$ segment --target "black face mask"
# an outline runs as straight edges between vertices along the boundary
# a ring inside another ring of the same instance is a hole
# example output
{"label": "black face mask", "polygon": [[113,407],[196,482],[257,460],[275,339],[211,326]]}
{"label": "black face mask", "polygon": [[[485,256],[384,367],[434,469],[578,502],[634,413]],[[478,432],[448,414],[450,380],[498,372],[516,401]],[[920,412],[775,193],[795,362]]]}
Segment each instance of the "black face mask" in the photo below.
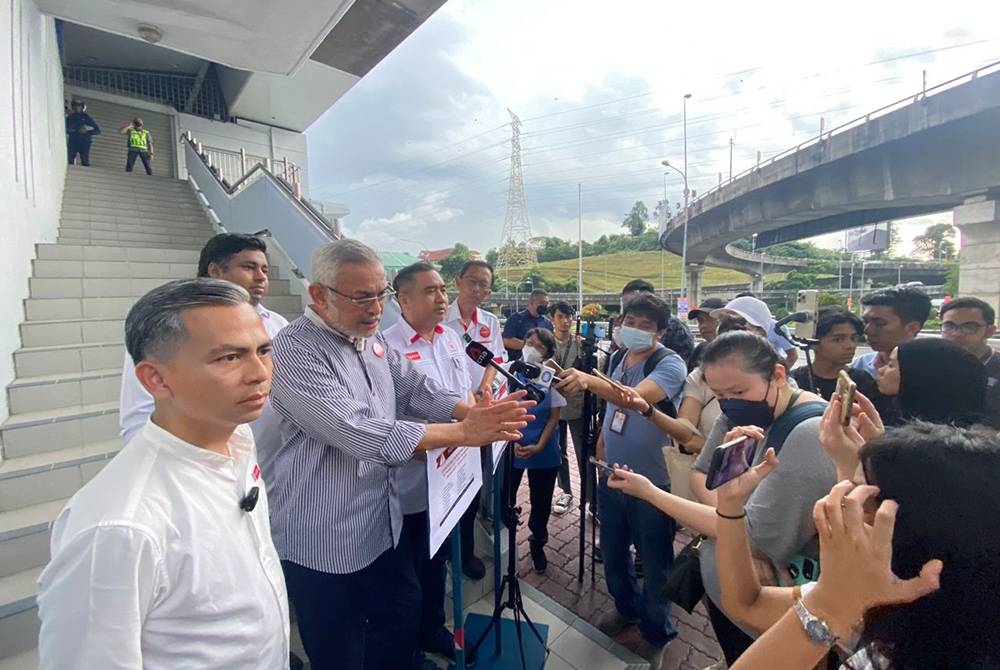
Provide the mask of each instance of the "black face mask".
{"label": "black face mask", "polygon": [[546,316],[549,312],[549,308],[548,304],[541,304],[536,308],[537,316]]}

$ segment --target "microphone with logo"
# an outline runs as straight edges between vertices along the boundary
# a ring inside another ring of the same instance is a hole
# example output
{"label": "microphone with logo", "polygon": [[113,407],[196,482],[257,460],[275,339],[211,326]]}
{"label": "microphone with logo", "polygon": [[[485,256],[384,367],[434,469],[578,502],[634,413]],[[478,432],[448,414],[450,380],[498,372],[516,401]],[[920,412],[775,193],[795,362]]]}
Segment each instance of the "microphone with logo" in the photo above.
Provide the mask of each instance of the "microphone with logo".
{"label": "microphone with logo", "polygon": [[473,341],[468,343],[466,350],[469,357],[482,367],[492,367],[507,379],[510,388],[517,390],[525,390],[527,394],[526,398],[540,404],[543,400],[546,392],[532,384],[525,384],[509,372],[495,362],[494,354],[481,343]]}

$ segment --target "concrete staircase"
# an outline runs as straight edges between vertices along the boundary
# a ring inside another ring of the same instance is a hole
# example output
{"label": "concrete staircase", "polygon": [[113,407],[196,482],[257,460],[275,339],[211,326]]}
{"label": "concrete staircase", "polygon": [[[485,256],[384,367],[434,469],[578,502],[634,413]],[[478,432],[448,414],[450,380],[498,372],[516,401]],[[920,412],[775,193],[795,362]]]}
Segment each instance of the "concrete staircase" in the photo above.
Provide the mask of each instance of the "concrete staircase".
{"label": "concrete staircase", "polygon": [[[3,461],[0,465],[0,670],[37,668],[36,644],[39,624],[35,604],[36,579],[49,558],[50,526],[68,498],[102,468],[122,446],[118,433],[118,403],[123,357],[123,322],[129,308],[144,292],[171,279],[195,277],[199,248],[214,233],[188,185],[165,176],[147,177],[141,170],[129,175],[121,168],[68,168],[58,242],[38,245],[21,327],[21,347],[14,352],[16,378],[7,388],[11,416],[0,425]],[[272,271],[271,296],[265,304],[292,320],[302,314],[301,298],[290,294],[288,281],[280,279]]]}

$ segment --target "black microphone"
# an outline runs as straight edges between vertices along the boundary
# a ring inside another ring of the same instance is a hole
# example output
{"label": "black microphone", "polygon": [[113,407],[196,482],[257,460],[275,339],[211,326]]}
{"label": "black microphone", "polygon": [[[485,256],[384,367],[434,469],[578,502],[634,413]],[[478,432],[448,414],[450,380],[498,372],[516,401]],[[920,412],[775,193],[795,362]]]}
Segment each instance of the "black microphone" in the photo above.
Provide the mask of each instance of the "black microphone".
{"label": "black microphone", "polygon": [[245,497],[239,501],[239,505],[240,509],[246,512],[251,512],[255,507],[259,498],[259,487],[253,486]]}
{"label": "black microphone", "polygon": [[507,379],[510,386],[516,390],[526,390],[528,400],[533,400],[537,403],[541,403],[544,398],[544,393],[532,385],[523,383],[502,367],[495,362],[493,353],[482,344],[478,342],[473,341],[468,343],[466,350],[467,355],[475,361],[481,367],[492,367]]}
{"label": "black microphone", "polygon": [[510,364],[509,369],[511,373],[519,373],[529,379],[537,379],[542,373],[542,367],[536,364],[523,361],[523,359],[518,359]]}

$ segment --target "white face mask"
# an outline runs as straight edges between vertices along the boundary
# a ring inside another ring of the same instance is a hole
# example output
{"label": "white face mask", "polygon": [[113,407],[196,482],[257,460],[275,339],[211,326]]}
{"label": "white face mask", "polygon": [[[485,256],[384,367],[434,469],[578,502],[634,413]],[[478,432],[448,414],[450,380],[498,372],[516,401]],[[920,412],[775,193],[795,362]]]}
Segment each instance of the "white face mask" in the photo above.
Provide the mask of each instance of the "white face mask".
{"label": "white face mask", "polygon": [[654,345],[655,338],[653,333],[636,328],[627,326],[623,326],[620,335],[622,340],[623,346],[631,351],[639,352],[647,350]]}
{"label": "white face mask", "polygon": [[540,364],[543,360],[543,356],[541,352],[533,346],[525,346],[522,351],[523,360],[527,363]]}
{"label": "white face mask", "polygon": [[612,334],[612,341],[617,347],[622,348],[623,346],[621,338],[621,327],[622,326],[618,325],[613,327]]}

